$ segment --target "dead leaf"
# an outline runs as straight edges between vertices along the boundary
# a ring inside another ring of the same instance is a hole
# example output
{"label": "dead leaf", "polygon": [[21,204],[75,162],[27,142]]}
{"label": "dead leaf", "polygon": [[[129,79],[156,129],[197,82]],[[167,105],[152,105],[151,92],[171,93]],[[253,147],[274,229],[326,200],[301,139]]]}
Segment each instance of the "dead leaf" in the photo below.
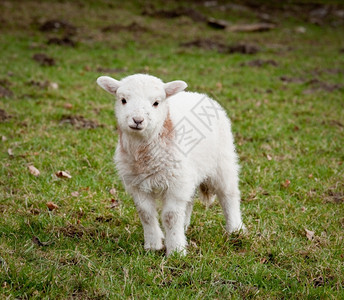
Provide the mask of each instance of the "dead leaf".
{"label": "dead leaf", "polygon": [[2,139],[2,143],[3,142],[7,141],[7,137],[6,136],[2,136],[1,141]]}
{"label": "dead leaf", "polygon": [[190,242],[190,246],[192,246],[192,247],[197,249],[198,247],[196,243],[196,242],[191,240]]}
{"label": "dead leaf", "polygon": [[282,183],[283,187],[287,188],[290,184],[291,182],[291,181],[287,179],[286,180],[283,184]]}
{"label": "dead leaf", "polygon": [[7,150],[9,156],[14,156],[13,150],[10,148]]}
{"label": "dead leaf", "polygon": [[311,241],[313,240],[315,236],[315,232],[313,231],[308,230],[305,228],[306,235],[307,239]]}
{"label": "dead leaf", "polygon": [[54,82],[51,82],[49,85],[49,87],[55,90],[57,90],[59,87],[58,83]]}
{"label": "dead leaf", "polygon": [[36,177],[40,175],[40,171],[35,167],[33,165],[29,165],[31,166],[28,166],[29,171],[32,175],[36,176]]}
{"label": "dead leaf", "polygon": [[268,154],[266,155],[268,160],[271,161],[272,159],[272,157]]}
{"label": "dead leaf", "polygon": [[41,242],[39,238],[37,236],[33,236],[32,241],[39,246],[46,246],[52,244],[52,242]]}
{"label": "dead leaf", "polygon": [[216,87],[220,90],[222,90],[223,86],[221,82],[217,82],[216,85]]}
{"label": "dead leaf", "polygon": [[306,33],[306,28],[302,26],[299,26],[295,28],[295,32],[303,34]]}
{"label": "dead leaf", "polygon": [[54,66],[56,63],[54,58],[50,57],[43,53],[37,53],[32,56],[32,59],[39,63],[40,65],[45,66]]}
{"label": "dead leaf", "polygon": [[110,192],[111,195],[116,196],[117,194],[117,190],[115,188],[111,188],[109,192]]}
{"label": "dead leaf", "polygon": [[112,198],[111,201],[111,205],[108,207],[111,209],[117,208],[119,206],[119,202],[115,199]]}
{"label": "dead leaf", "polygon": [[267,263],[268,261],[268,259],[264,257],[260,259],[260,263],[263,264]]}
{"label": "dead leaf", "polygon": [[75,191],[70,194],[74,197],[78,197],[80,195],[78,191]]}
{"label": "dead leaf", "polygon": [[47,202],[46,204],[49,210],[52,211],[59,208],[59,206],[52,202]]}
{"label": "dead leaf", "polygon": [[56,174],[57,177],[62,178],[67,178],[69,179],[73,177],[68,173],[64,171],[58,171]]}
{"label": "dead leaf", "polygon": [[73,107],[74,106],[70,103],[65,103],[64,106],[65,109],[72,109]]}

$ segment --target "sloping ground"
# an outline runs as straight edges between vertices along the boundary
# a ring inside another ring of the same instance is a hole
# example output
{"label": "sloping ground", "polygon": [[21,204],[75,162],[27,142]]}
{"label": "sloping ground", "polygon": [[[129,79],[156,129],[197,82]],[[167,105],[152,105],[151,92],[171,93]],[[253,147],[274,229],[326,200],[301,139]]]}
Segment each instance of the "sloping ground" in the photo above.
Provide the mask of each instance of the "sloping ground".
{"label": "sloping ground", "polygon": [[[1,138],[0,211],[0,298],[81,298],[220,298],[343,298],[343,268],[344,186],[343,182],[344,100],[344,7],[340,1],[273,3],[266,1],[243,1],[229,4],[225,1],[157,2],[145,3],[104,1],[1,1],[0,6],[0,134]],[[166,258],[164,252],[146,253],[143,249],[143,233],[132,199],[126,194],[113,166],[112,159],[117,139],[116,123],[113,114],[113,100],[94,84],[97,77],[105,74],[118,78],[138,72],[151,73],[166,81],[181,79],[187,82],[190,90],[209,94],[223,105],[231,119],[242,167],[241,176],[242,203],[244,220],[248,228],[248,234],[227,235],[224,230],[224,220],[218,203],[207,209],[196,203],[187,237],[189,242],[188,256]]]}

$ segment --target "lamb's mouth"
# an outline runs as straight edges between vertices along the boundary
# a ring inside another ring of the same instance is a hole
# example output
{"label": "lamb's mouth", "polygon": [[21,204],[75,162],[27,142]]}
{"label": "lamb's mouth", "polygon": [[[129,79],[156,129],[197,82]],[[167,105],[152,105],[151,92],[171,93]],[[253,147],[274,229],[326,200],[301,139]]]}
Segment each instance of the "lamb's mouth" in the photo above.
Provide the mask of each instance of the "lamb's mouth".
{"label": "lamb's mouth", "polygon": [[129,125],[129,126],[131,129],[139,131],[145,129],[143,127],[139,127],[134,125]]}

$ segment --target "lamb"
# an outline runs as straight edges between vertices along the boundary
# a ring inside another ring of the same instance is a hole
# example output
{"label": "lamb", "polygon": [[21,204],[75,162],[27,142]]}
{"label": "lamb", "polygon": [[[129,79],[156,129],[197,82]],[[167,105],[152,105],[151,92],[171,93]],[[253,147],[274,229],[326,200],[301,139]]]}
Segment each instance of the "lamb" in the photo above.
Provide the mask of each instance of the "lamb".
{"label": "lamb", "polygon": [[[203,94],[184,91],[188,84],[179,80],[166,83],[156,77],[145,74],[134,74],[119,81],[107,76],[102,76],[97,79],[98,85],[108,92],[116,96],[115,111],[119,136],[119,140],[115,153],[115,163],[126,190],[133,197],[144,231],[144,249],[162,250],[164,238],[167,256],[177,251],[185,256],[187,244],[185,233],[189,225],[193,206],[193,196],[198,188],[200,198],[207,204],[212,203],[216,195],[222,207],[226,222],[226,229],[229,233],[245,229],[241,216],[240,205],[239,176],[238,178],[239,167],[231,130],[231,123],[225,112],[216,101]],[[161,220],[165,233],[160,228],[157,210],[157,200],[162,202]]]}

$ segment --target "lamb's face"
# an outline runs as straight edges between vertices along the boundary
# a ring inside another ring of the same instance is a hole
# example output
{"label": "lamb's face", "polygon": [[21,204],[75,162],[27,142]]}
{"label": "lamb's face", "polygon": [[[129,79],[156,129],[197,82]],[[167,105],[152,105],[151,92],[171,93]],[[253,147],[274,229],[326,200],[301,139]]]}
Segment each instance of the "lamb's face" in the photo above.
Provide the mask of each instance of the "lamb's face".
{"label": "lamb's face", "polygon": [[118,89],[116,93],[117,99],[115,106],[115,111],[119,126],[121,130],[130,134],[143,135],[148,137],[154,133],[155,131],[160,129],[166,117],[167,111],[167,107],[165,102],[166,96],[165,91],[163,87],[163,83],[156,80],[143,81],[137,80],[125,80]]}
{"label": "lamb's face", "polygon": [[165,99],[174,94],[185,89],[187,85],[182,81],[175,81],[165,84],[159,79],[149,75],[137,74],[125,78],[119,81],[106,76],[99,77],[97,81],[99,85],[107,91],[116,95],[117,99],[115,106],[115,111],[118,122],[118,125],[122,132],[132,135],[137,135],[148,138],[160,131],[166,118],[168,112],[168,108]]}

